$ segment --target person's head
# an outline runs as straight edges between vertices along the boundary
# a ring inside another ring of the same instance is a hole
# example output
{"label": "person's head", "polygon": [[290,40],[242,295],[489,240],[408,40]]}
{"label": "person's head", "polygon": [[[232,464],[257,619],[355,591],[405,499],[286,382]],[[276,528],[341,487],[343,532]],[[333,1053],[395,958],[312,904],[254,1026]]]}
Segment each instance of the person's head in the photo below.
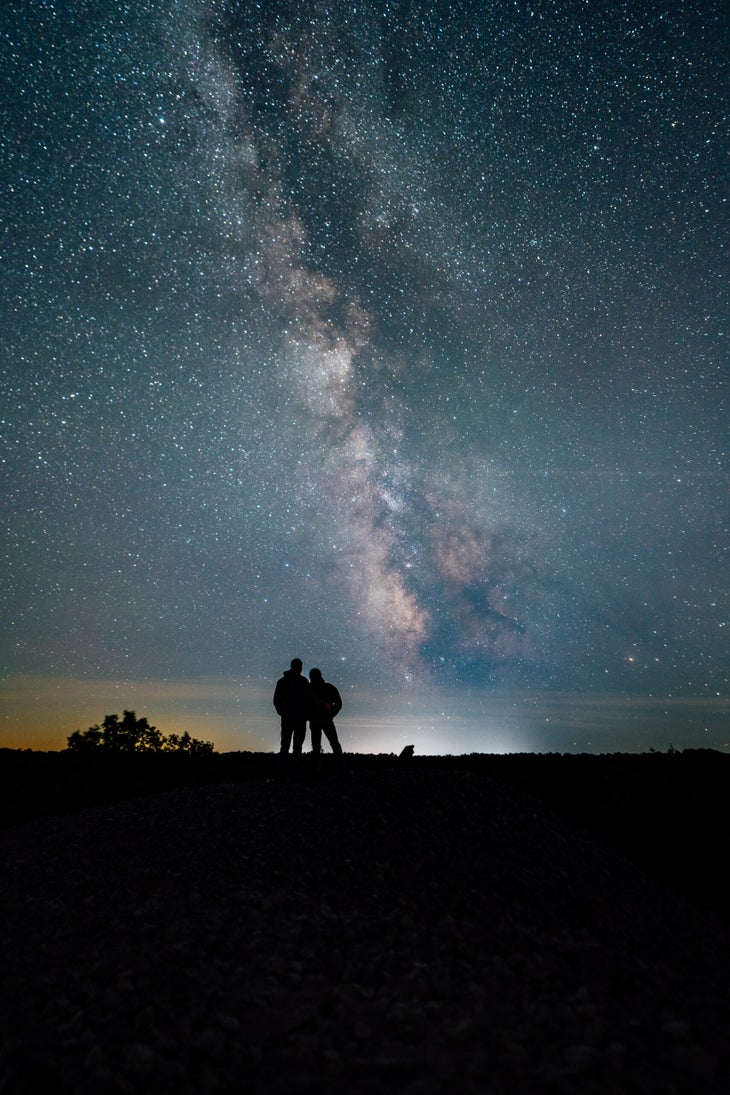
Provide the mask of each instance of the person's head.
{"label": "person's head", "polygon": [[323,679],[321,671],[319,668],[312,668],[309,672],[310,681],[320,681]]}
{"label": "person's head", "polygon": [[301,674],[303,666],[302,660],[298,658],[291,659],[290,665],[292,672],[296,674]]}

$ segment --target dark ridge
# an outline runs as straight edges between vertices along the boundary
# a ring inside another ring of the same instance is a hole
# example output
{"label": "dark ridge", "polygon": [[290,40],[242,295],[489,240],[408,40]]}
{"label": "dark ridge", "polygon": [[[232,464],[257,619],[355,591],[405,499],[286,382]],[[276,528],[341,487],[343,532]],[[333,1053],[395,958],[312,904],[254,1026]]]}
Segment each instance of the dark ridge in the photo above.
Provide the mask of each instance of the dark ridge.
{"label": "dark ridge", "polygon": [[[647,874],[699,904],[730,915],[730,897],[721,867],[726,834],[730,828],[730,755],[707,749],[635,754],[526,754],[445,756],[348,755],[351,774],[383,771],[408,764],[414,771],[468,771],[489,776],[525,791],[577,826],[586,829],[645,870]],[[0,754],[0,827],[45,816],[185,787],[277,778],[281,773],[276,753],[233,752],[202,757],[161,753],[84,755],[70,752],[42,752],[1,749]],[[304,755],[298,776],[305,781],[315,779],[311,756]],[[320,780],[336,779],[331,756],[324,756]]]}
{"label": "dark ridge", "polygon": [[531,758],[502,758],[502,775],[518,770],[526,790],[492,776],[480,758],[430,758],[404,763],[392,758],[354,758],[350,775],[337,780],[327,765],[320,778],[273,778],[261,768],[258,778],[219,780],[33,819],[6,828],[2,836],[5,869],[0,907],[2,1036],[0,1088],[12,1092],[248,1093],[528,1095],[685,1095],[726,1092],[730,1083],[730,943],[724,919],[662,886],[571,819],[545,806],[528,785],[536,775],[570,789],[579,775],[587,798],[590,772],[642,771],[670,787],[670,757],[580,760],[549,758]]}

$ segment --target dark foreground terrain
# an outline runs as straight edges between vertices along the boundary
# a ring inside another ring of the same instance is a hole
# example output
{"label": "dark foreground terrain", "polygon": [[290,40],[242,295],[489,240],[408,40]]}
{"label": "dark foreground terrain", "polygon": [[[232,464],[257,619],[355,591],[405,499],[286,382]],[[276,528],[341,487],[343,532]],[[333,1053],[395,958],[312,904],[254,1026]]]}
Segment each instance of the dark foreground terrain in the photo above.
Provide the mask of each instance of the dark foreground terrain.
{"label": "dark foreground terrain", "polygon": [[[728,767],[724,754],[623,757],[418,758],[408,765],[393,758],[352,758],[350,775],[339,779],[328,764],[317,780],[305,765],[302,778],[274,779],[273,757],[215,758],[212,768],[163,777],[176,786],[160,792],[161,768],[76,778],[70,765],[52,808],[67,811],[38,817],[18,773],[37,763],[25,754],[2,758],[16,768],[6,801],[0,917],[1,1090],[6,1092],[267,1093],[575,1093],[666,1095],[730,1091],[730,949],[721,886],[713,880],[724,874]],[[60,755],[43,761],[46,773],[61,773]]]}

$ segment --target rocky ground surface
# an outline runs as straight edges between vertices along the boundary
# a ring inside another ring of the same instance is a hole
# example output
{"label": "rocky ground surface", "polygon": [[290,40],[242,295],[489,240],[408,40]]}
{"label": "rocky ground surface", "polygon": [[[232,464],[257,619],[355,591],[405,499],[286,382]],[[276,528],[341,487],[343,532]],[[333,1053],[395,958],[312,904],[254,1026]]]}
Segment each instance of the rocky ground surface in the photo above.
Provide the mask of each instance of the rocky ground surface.
{"label": "rocky ground surface", "polygon": [[184,789],[11,825],[1,836],[4,869],[0,905],[2,1036],[0,1090],[11,1093],[164,1093],[250,1092],[255,1095],[362,1093],[530,1093],[699,1095],[730,1090],[730,949],[723,919],[655,883],[595,838],[499,781],[467,771],[397,768],[317,781],[257,780]]}

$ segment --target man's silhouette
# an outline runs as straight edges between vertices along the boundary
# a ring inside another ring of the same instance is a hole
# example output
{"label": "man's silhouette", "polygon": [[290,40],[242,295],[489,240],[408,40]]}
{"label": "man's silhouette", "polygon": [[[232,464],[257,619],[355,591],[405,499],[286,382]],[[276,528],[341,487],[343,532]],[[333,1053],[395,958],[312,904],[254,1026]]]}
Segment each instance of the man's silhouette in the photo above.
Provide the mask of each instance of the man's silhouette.
{"label": "man's silhouette", "polygon": [[306,724],[312,710],[314,700],[312,688],[306,677],[302,675],[302,659],[293,658],[289,668],[277,682],[272,702],[281,720],[281,735],[280,754],[287,755],[291,744],[293,755],[300,756],[306,733]]}
{"label": "man's silhouette", "polygon": [[319,703],[318,708],[310,717],[310,726],[313,752],[318,758],[321,751],[321,737],[323,732],[338,760],[342,762],[343,755],[334,722],[334,718],[342,708],[342,700],[338,689],[331,683],[325,681],[321,672],[318,668],[312,668],[309,674],[312,689]]}

